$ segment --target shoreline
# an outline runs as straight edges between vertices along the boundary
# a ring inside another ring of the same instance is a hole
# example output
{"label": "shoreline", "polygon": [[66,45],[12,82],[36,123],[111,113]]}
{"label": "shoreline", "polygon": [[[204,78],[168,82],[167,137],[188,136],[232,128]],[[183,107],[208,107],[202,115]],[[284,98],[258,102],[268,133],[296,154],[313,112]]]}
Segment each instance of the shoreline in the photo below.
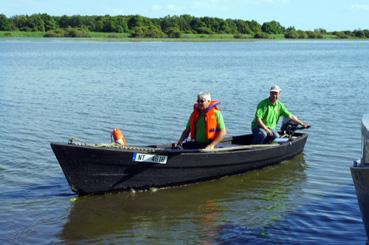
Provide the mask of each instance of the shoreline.
{"label": "shoreline", "polygon": [[272,35],[267,38],[257,38],[249,36],[244,36],[241,38],[235,38],[233,34],[186,34],[182,37],[176,38],[170,38],[166,37],[160,38],[147,38],[141,37],[139,38],[129,37],[129,33],[115,33],[93,32],[89,32],[90,36],[86,37],[45,37],[46,32],[32,32],[10,31],[0,31],[0,39],[5,38],[25,38],[58,39],[68,39],[100,41],[111,41],[134,42],[141,42],[145,41],[152,42],[242,42],[265,41],[323,41],[325,40],[330,41],[334,40],[351,41],[361,41],[369,40],[369,38],[339,38],[333,35],[326,35],[321,38],[286,38],[282,35]]}

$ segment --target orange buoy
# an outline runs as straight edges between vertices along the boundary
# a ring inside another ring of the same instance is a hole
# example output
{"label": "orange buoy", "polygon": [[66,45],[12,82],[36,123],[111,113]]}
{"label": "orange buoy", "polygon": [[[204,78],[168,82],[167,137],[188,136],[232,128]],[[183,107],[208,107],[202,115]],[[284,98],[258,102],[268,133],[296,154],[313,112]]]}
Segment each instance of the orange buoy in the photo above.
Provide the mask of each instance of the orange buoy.
{"label": "orange buoy", "polygon": [[121,132],[118,128],[115,128],[112,132],[112,137],[114,138],[114,142],[122,145],[127,145],[127,144],[124,137],[123,136]]}

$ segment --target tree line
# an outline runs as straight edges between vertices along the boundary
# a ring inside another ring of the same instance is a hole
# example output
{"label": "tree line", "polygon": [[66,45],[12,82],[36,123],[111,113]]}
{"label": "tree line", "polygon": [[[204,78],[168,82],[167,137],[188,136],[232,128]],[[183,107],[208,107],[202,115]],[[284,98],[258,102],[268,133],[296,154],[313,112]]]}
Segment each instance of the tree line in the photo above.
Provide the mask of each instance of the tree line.
{"label": "tree line", "polygon": [[260,24],[256,20],[224,19],[213,17],[195,17],[187,14],[178,16],[167,16],[160,18],[150,18],[138,15],[118,16],[112,16],[108,15],[100,16],[85,16],[77,15],[69,16],[65,15],[61,16],[52,16],[45,14],[19,15],[9,17],[0,13],[0,31],[44,32],[46,37],[88,37],[90,32],[121,33],[128,33],[131,38],[179,38],[186,34],[232,34],[234,38],[269,38],[278,35],[290,39],[308,39],[322,38],[326,35],[331,35],[337,38],[369,38],[369,30],[340,31],[328,32],[321,28],[310,31],[298,30],[293,27],[284,28],[279,22],[274,20]]}

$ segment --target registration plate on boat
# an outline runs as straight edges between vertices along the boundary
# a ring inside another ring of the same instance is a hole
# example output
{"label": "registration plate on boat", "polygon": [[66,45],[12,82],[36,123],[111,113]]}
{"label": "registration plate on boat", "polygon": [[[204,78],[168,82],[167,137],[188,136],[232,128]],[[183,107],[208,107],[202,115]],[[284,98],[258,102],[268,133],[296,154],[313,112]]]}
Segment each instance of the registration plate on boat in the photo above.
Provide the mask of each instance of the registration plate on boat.
{"label": "registration plate on boat", "polygon": [[145,154],[139,153],[138,153],[134,152],[132,156],[132,160],[138,162],[147,162],[152,163],[165,164],[167,163],[167,159],[168,157],[164,155]]}

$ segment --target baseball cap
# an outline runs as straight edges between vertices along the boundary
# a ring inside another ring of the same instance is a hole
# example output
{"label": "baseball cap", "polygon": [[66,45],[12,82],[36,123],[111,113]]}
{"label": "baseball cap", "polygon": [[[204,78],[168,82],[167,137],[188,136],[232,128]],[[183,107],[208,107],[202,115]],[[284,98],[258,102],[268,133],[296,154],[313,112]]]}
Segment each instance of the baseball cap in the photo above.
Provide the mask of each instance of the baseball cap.
{"label": "baseball cap", "polygon": [[281,90],[279,86],[277,85],[272,85],[270,89],[270,92],[280,92]]}

